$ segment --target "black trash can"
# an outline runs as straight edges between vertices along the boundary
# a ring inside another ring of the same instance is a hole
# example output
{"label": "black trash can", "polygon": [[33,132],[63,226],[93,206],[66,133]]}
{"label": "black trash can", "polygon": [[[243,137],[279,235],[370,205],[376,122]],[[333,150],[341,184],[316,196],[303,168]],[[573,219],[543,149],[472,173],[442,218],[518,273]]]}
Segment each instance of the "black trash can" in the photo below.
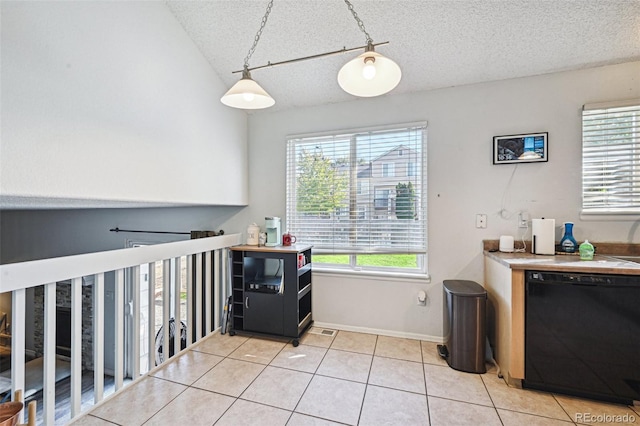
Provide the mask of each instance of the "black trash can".
{"label": "black trash can", "polygon": [[462,280],[443,280],[444,314],[444,345],[438,345],[439,354],[445,359],[450,367],[457,370],[473,373],[485,373],[486,325],[486,312],[487,294],[485,289],[474,281]]}

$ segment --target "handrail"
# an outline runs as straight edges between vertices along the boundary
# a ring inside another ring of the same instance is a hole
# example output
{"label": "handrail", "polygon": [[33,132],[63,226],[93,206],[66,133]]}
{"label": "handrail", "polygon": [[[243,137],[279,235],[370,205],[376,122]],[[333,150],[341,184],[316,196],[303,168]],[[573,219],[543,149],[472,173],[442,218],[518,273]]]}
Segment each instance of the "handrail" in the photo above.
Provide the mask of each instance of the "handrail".
{"label": "handrail", "polygon": [[164,259],[224,248],[239,244],[241,240],[241,233],[227,235],[138,247],[53,258],[0,265],[0,293],[33,287],[46,283],[66,280],[72,277],[79,277],[91,275],[100,272],[121,269],[155,261],[159,259]]}

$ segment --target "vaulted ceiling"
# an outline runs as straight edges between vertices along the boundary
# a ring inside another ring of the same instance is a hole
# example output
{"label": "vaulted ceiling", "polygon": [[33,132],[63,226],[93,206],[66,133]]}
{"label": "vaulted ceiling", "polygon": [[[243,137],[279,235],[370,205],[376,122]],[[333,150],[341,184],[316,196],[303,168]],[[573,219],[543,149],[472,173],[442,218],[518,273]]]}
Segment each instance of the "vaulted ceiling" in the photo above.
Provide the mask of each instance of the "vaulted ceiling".
{"label": "vaulted ceiling", "polygon": [[[402,80],[392,94],[427,90],[640,60],[640,0],[352,0],[352,4],[375,43],[389,41],[388,45],[378,47],[377,51],[395,60],[403,70]],[[343,0],[274,0],[272,11],[250,63],[252,67],[366,44],[366,39]],[[228,87],[232,86],[241,76],[231,71],[241,70],[265,12],[268,0],[202,0],[198,1],[167,1],[167,5]],[[345,101],[355,98],[339,89],[336,76],[341,66],[361,52],[353,52],[253,71],[252,75],[276,100],[275,110]]]}

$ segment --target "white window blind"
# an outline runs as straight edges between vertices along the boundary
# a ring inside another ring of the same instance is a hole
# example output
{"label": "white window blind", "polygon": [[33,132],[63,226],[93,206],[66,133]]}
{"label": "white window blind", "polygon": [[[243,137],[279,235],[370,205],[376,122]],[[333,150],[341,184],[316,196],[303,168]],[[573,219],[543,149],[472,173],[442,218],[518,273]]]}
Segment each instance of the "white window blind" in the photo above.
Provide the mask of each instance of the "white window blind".
{"label": "white window blind", "polygon": [[640,213],[640,99],[611,103],[585,105],[583,109],[583,213],[602,213],[606,214],[625,213]]}
{"label": "white window blind", "polygon": [[416,253],[425,254],[427,249],[426,216],[426,124],[422,124],[390,129],[347,132],[339,134],[290,138],[287,143],[287,198],[286,213],[287,229],[297,237],[298,241],[314,244],[314,253],[348,254],[391,253]]}

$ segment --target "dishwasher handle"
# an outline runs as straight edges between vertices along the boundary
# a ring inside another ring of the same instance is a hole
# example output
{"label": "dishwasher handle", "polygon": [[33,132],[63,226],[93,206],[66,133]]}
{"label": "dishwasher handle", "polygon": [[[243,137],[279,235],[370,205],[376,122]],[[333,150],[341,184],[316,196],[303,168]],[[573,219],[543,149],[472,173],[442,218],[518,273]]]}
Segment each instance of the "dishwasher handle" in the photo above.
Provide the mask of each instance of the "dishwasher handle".
{"label": "dishwasher handle", "polygon": [[640,276],[634,275],[615,275],[580,273],[562,273],[558,272],[526,271],[526,282],[554,285],[569,285],[592,286],[621,287],[640,287]]}

